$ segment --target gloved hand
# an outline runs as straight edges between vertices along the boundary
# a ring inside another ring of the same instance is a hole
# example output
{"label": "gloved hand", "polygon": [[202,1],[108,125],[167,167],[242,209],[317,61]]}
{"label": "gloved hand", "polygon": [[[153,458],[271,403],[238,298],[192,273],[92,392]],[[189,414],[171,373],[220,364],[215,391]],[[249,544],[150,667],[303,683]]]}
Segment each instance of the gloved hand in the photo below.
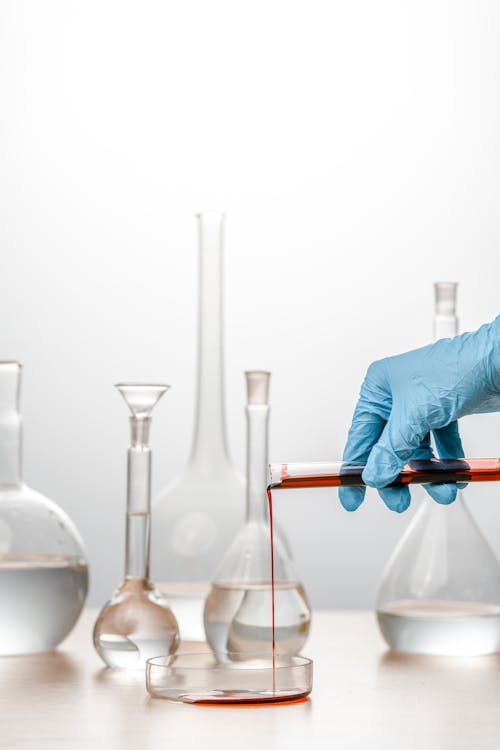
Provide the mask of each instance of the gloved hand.
{"label": "gloved hand", "polygon": [[[379,489],[379,494],[390,509],[399,512],[406,510],[410,502],[409,487],[386,487],[394,480],[408,460],[433,458],[430,437],[432,431],[440,458],[460,458],[464,456],[456,419],[469,414],[500,411],[500,315],[492,323],[486,324],[473,333],[466,333],[451,339],[442,339],[431,345],[399,355],[376,361],[369,368],[362,386],[343,456],[345,462],[367,463],[362,477],[366,484]],[[340,487],[339,492],[342,505],[349,511],[356,510],[364,499],[365,487]],[[425,488],[438,503],[450,504],[456,498],[457,484],[429,484]]]}

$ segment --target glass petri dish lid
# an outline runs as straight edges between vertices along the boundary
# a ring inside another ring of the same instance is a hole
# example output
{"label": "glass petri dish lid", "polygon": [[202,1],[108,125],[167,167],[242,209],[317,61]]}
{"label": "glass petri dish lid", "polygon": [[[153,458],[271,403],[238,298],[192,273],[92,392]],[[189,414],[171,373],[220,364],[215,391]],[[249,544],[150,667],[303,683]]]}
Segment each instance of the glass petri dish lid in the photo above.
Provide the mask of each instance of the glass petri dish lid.
{"label": "glass petri dish lid", "polygon": [[211,652],[194,653],[182,653],[148,659],[146,666],[146,687],[151,696],[190,704],[241,704],[276,703],[299,700],[308,696],[312,689],[313,661],[302,656],[276,656],[274,670],[272,659],[267,655],[246,655],[226,653],[217,657]]}

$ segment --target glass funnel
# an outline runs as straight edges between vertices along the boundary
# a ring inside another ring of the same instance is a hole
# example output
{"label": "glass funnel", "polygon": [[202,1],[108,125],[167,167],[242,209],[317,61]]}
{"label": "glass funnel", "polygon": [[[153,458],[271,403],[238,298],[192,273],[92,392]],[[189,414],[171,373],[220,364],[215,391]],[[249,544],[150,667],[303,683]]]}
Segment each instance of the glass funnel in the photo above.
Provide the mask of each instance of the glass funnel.
{"label": "glass funnel", "polygon": [[[500,567],[498,561],[478,527],[464,501],[464,493],[459,491],[457,498],[451,505],[441,505],[426,496],[388,562],[382,578],[377,598],[377,614],[379,626],[386,641],[392,650],[424,654],[449,655],[472,655],[496,652],[500,647]],[[457,284],[449,282],[435,284],[435,305],[434,332],[436,338],[452,337],[457,334],[458,323],[455,313]]]}
{"label": "glass funnel", "polygon": [[170,386],[152,384],[118,384],[117,387],[130,410],[131,443],[128,452],[125,576],[123,582],[100,612],[94,627],[93,639],[96,650],[107,666],[123,668],[143,668],[147,659],[173,653],[178,646],[178,626],[164,595],[155,588],[149,577],[151,519],[150,505],[151,495],[151,450],[149,443],[152,410]]}
{"label": "glass funnel", "polygon": [[21,469],[22,437],[22,419],[19,409],[21,377],[21,365],[16,362],[0,362],[0,637],[0,655],[27,654],[52,650],[68,635],[78,618],[87,596],[88,574],[82,541],[74,525],[65,513],[53,502],[23,483]]}
{"label": "glass funnel", "polygon": [[[204,620],[206,638],[214,653],[222,660],[229,652],[243,657],[253,653],[272,654],[272,594],[269,513],[267,495],[268,430],[269,414],[268,396],[270,373],[259,371],[246,372],[247,396],[247,519],[243,527],[235,537],[220,564],[205,603]],[[308,636],[311,617],[310,609],[305,592],[296,575],[287,547],[276,527],[274,532],[275,614],[275,633],[276,653],[282,655],[298,655]]]}
{"label": "glass funnel", "polygon": [[182,640],[204,640],[203,621],[203,604],[222,551],[227,548],[244,520],[244,479],[234,468],[230,460],[227,443],[224,405],[223,346],[223,243],[224,215],[219,213],[203,213],[198,215],[199,255],[198,373],[195,425],[191,454],[187,467],[181,475],[159,493],[154,502],[155,520],[158,530],[152,551],[153,569],[177,616]]}

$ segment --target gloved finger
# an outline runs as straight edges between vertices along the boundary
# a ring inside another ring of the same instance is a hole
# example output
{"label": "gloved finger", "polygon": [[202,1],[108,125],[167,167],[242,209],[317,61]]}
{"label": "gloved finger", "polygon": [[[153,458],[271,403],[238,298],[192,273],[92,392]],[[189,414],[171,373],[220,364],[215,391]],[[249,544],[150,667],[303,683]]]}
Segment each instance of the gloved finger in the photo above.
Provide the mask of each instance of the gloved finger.
{"label": "gloved finger", "polygon": [[[380,496],[388,508],[396,512],[403,512],[409,507],[411,499],[411,494],[409,488],[405,487],[388,487],[378,490]],[[412,455],[412,459],[416,459],[425,460],[433,456],[429,432],[423,439],[421,444]]]}
{"label": "gloved finger", "polygon": [[365,487],[339,487],[339,499],[344,509],[351,512],[356,510],[363,502],[365,495]]}
{"label": "gloved finger", "polygon": [[463,458],[465,454],[458,428],[458,422],[455,420],[449,424],[433,431],[437,449],[440,457],[444,459],[453,458]]}
{"label": "gloved finger", "polygon": [[[356,407],[343,454],[343,461],[350,464],[365,463],[373,446],[378,440],[385,426],[385,420],[379,415],[370,410],[370,404],[362,394]],[[339,498],[342,505],[347,511],[355,511],[362,503],[365,496],[365,487],[339,487]]]}
{"label": "gloved finger", "polygon": [[434,501],[440,504],[447,505],[451,504],[456,498],[458,490],[458,485],[454,483],[433,484],[424,484],[424,488]]}
{"label": "gloved finger", "polygon": [[420,446],[427,433],[426,429],[419,425],[417,421],[407,417],[403,414],[393,412],[386,425],[377,443],[371,451],[363,475],[364,483],[377,489],[387,487],[396,478],[408,460]]}
{"label": "gloved finger", "polygon": [[428,460],[435,457],[431,444],[431,437],[429,431],[423,438],[419,446],[415,450],[411,456],[411,460]]}
{"label": "gloved finger", "polygon": [[[449,424],[434,431],[434,439],[436,442],[436,447],[441,458],[463,458],[465,455],[461,437],[458,428],[458,423],[456,420]],[[457,489],[463,490],[464,487],[467,487],[467,482],[458,482],[454,485],[455,489],[455,493],[452,499],[447,502],[451,503],[455,498]],[[443,502],[441,499],[437,502]]]}
{"label": "gloved finger", "polygon": [[[387,367],[385,361],[381,360],[373,363],[369,367],[361,388],[359,398],[356,406],[343,455],[343,461],[347,463],[366,463],[370,452],[379,439],[384,428],[392,406],[392,397],[387,378]],[[365,496],[365,487],[340,487],[339,492],[339,499],[344,508],[349,511],[354,511],[361,505]]]}
{"label": "gloved finger", "polygon": [[379,495],[390,510],[400,513],[405,511],[409,507],[411,499],[409,488],[406,485],[401,487],[388,487],[378,490]]}
{"label": "gloved finger", "polygon": [[[440,457],[444,459],[453,458],[463,458],[465,454],[459,432],[457,421],[454,421],[444,427],[437,429],[433,431],[437,449]],[[457,483],[455,486],[460,489],[462,489],[467,486],[467,483]]]}
{"label": "gloved finger", "polygon": [[[457,484],[432,484],[424,484],[425,489],[432,499],[441,504],[449,504],[455,500],[457,492]],[[411,457],[412,460],[429,460],[435,457],[431,444],[430,433],[424,436],[421,444]]]}
{"label": "gloved finger", "polygon": [[351,463],[366,463],[370,452],[379,439],[386,425],[386,421],[378,414],[371,410],[371,405],[360,398],[356,407],[343,454],[343,461]]}
{"label": "gloved finger", "polygon": [[[366,463],[370,450],[380,437],[386,422],[378,415],[368,412],[365,405],[361,409],[358,402],[343,455],[343,461],[347,463]],[[340,487],[339,492],[339,498],[342,505],[347,511],[354,511],[360,506],[364,499],[366,489],[362,487]]]}
{"label": "gloved finger", "polygon": [[387,380],[387,369],[383,360],[371,364],[362,384],[358,401],[356,405],[343,454],[343,461],[365,463],[372,448],[379,439],[391,411],[392,405],[392,398]]}

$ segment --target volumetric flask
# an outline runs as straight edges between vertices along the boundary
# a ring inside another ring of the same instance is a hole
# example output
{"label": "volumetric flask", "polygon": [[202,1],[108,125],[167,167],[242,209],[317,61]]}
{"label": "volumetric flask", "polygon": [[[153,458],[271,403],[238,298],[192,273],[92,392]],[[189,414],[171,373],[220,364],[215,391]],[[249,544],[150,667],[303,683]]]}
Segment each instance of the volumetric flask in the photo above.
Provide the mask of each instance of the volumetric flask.
{"label": "volumetric flask", "polygon": [[22,419],[19,409],[21,366],[18,362],[0,362],[0,643],[0,655],[29,654],[53,649],[68,635],[76,622],[83,607],[87,593],[88,575],[82,541],[74,525],[65,513],[53,502],[23,483],[21,471]]}
{"label": "volumetric flask", "polygon": [[228,654],[228,660],[223,663],[217,660],[213,653],[181,653],[168,657],[153,658],[148,661],[146,669],[146,683],[148,692],[154,697],[194,704],[238,704],[277,703],[304,699],[312,690],[313,665],[311,660],[301,656],[278,656],[275,663],[259,654],[248,654],[245,661],[237,661],[238,655]]}
{"label": "volumetric flask", "polygon": [[[444,655],[472,655],[496,652],[500,647],[500,567],[498,561],[474,520],[464,500],[464,493],[459,491],[456,499],[451,505],[441,505],[426,495],[391,557],[384,572],[377,597],[377,616],[381,631],[388,645],[394,650],[414,653]],[[435,307],[434,328],[435,338],[452,337],[457,334],[458,322],[455,313],[457,284],[449,282],[435,284]]]}
{"label": "volumetric flask", "polygon": [[152,549],[153,571],[163,592],[167,595],[179,622],[180,634],[183,641],[203,641],[203,605],[222,550],[226,549],[242,524],[244,517],[244,479],[235,469],[230,459],[225,423],[223,280],[223,254],[224,214],[212,212],[198,214],[199,258],[198,362],[195,424],[190,458],[184,472],[160,492],[154,501],[155,522],[157,530]]}
{"label": "volumetric flask", "polygon": [[147,659],[154,656],[171,654],[177,647],[179,638],[177,622],[164,595],[155,588],[149,577],[149,564],[151,521],[150,505],[152,452],[149,443],[152,410],[169,387],[165,385],[137,384],[128,383],[116,385],[130,410],[131,444],[128,450],[125,579],[102,609],[94,626],[93,640],[96,650],[108,667],[143,669]]}
{"label": "volumetric flask", "polygon": [[[269,511],[266,491],[267,481],[268,427],[269,414],[268,395],[270,373],[261,371],[246,372],[247,395],[247,520],[234,539],[220,564],[205,603],[204,620],[206,639],[214,652],[221,660],[229,653],[238,654],[240,658],[256,652],[271,656],[273,644],[273,602]],[[293,655],[299,653],[309,634],[311,613],[305,592],[297,576],[286,544],[279,530],[274,531],[274,638],[277,655]]]}

